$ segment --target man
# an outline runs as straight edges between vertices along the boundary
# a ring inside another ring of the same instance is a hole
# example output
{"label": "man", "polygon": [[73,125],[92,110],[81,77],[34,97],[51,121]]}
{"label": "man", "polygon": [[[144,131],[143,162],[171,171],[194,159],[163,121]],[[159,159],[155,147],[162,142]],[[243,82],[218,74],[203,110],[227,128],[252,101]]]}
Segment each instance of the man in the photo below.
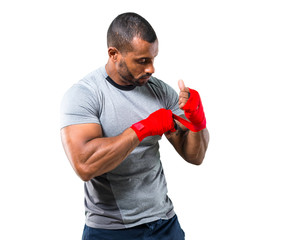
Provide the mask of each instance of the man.
{"label": "man", "polygon": [[[154,60],[158,53],[158,39],[151,25],[142,17],[134,13],[124,13],[115,18],[108,29],[107,38],[109,60],[106,65],[91,73],[69,89],[63,98],[61,110],[61,132],[62,142],[67,156],[76,173],[85,183],[85,198],[86,222],[82,238],[86,240],[95,239],[129,240],[138,239],[177,240],[184,239],[184,233],[181,228],[173,208],[173,204],[167,195],[166,183],[160,159],[158,142],[164,133],[178,153],[188,162],[197,165],[202,163],[207,147],[209,136],[206,127],[206,121],[199,95],[195,90],[185,87],[184,82],[179,80],[180,96],[169,86],[151,75],[154,73]],[[190,122],[182,120],[184,114]]]}

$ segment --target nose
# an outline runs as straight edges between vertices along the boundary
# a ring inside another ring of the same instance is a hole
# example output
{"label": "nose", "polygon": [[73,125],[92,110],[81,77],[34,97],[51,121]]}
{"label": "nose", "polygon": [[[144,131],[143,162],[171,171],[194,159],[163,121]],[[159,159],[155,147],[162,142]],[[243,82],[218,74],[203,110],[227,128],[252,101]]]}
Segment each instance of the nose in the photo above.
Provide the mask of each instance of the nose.
{"label": "nose", "polygon": [[152,75],[155,71],[155,69],[153,63],[150,63],[150,64],[146,66],[145,71],[145,73],[150,74]]}

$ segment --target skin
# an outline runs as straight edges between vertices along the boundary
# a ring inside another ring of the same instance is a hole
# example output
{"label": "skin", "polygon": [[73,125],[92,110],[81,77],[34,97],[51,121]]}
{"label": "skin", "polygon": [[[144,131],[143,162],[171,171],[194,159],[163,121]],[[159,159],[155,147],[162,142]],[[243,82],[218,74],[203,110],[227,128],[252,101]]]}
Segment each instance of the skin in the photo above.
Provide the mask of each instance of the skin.
{"label": "skin", "polygon": [[[116,168],[140,143],[136,133],[130,128],[126,129],[122,134],[114,137],[103,137],[101,125],[96,124],[78,124],[65,127],[61,131],[61,138],[65,152],[73,168],[79,177],[84,181],[88,181],[94,177],[99,176]],[[153,63],[158,53],[158,43],[157,39],[154,43],[149,43],[139,38],[135,37],[131,43],[133,51],[125,52],[121,52],[112,46],[108,48],[109,59],[106,65],[106,70],[108,74],[117,84],[125,86],[130,85],[142,86],[147,82],[155,70]],[[167,132],[165,135],[183,159],[190,163],[197,165],[201,164],[204,158],[209,139],[209,135],[207,129],[197,132],[191,132],[180,123],[176,121],[180,128],[175,133]],[[179,98],[179,107],[182,108],[187,102],[189,95],[189,89],[185,87],[184,83],[181,79],[178,84],[180,89]]]}
{"label": "skin", "polygon": [[146,84],[152,74],[154,73],[155,69],[153,64],[154,60],[158,53],[158,39],[153,43],[149,43],[139,38],[134,38],[132,42],[133,51],[125,52],[121,53],[115,48],[111,46],[108,50],[109,59],[106,67],[106,71],[113,81],[120,85],[132,85],[141,86]]}
{"label": "skin", "polygon": [[[203,161],[207,148],[209,140],[209,132],[206,128],[198,132],[193,132],[189,130],[179,122],[177,121],[180,128],[177,132],[172,135],[168,135],[168,139],[182,158],[188,162],[195,165],[200,165]],[[189,90],[184,84],[183,80],[179,80],[178,85],[180,90],[179,95],[179,108],[182,109],[185,105],[188,100],[190,95]]]}

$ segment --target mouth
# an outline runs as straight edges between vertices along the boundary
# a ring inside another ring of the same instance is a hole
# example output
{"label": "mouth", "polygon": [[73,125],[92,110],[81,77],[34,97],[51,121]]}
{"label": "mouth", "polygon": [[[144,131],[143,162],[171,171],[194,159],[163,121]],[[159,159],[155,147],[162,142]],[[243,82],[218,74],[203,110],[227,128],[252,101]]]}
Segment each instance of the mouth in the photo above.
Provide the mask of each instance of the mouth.
{"label": "mouth", "polygon": [[135,79],[134,84],[138,86],[142,86],[146,84],[149,80],[151,78],[151,74],[146,74],[144,75],[136,80]]}
{"label": "mouth", "polygon": [[149,77],[143,77],[145,78],[141,78],[140,81],[142,82],[146,82],[151,78]]}
{"label": "mouth", "polygon": [[151,77],[151,75],[146,75],[142,76],[139,80],[148,81]]}

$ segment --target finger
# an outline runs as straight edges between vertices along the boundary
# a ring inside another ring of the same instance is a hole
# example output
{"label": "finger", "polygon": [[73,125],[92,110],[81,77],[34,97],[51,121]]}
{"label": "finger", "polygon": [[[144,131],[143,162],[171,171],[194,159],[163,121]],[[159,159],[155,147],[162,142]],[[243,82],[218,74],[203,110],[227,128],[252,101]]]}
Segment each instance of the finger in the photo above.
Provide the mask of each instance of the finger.
{"label": "finger", "polygon": [[187,100],[189,98],[189,94],[188,93],[190,92],[184,91],[183,91],[179,93],[179,99],[183,98]]}
{"label": "finger", "polygon": [[185,91],[185,85],[183,80],[179,80],[178,83],[178,84],[180,91]]}

